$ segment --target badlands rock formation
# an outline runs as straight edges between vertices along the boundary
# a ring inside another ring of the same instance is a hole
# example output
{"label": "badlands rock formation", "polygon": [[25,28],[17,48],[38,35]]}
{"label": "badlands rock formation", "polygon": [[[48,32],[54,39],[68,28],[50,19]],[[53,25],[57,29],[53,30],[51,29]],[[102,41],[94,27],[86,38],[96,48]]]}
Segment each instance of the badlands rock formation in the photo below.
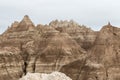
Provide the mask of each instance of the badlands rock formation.
{"label": "badlands rock formation", "polygon": [[29,16],[26,15],[19,23],[19,21],[15,21],[4,33],[0,35],[0,80],[16,80],[23,76],[27,74],[27,72],[38,73],[50,73],[54,71],[59,71],[64,73],[68,76],[73,80],[120,80],[120,28],[114,26],[109,23],[107,25],[103,26],[101,30],[99,31],[94,31],[91,29],[83,25],[80,25],[74,21],[73,20],[69,21],[60,21],[56,20],[49,23],[49,25],[45,25],[39,24],[36,27],[34,24],[29,17]]}

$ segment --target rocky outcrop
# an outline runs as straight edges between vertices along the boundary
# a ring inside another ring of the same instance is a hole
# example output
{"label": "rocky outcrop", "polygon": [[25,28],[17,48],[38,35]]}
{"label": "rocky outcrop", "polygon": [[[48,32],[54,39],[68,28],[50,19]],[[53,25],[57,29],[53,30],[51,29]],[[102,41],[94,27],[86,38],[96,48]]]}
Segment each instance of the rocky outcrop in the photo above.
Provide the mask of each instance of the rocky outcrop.
{"label": "rocky outcrop", "polygon": [[68,21],[60,21],[56,20],[51,22],[50,22],[49,26],[50,24],[50,26],[55,28],[57,30],[61,32],[63,32],[67,33],[75,40],[76,40],[79,45],[86,50],[90,49],[94,42],[96,38],[97,32],[94,31],[89,28],[85,27],[87,26],[82,25],[82,26],[77,23],[76,22],[72,20]]}
{"label": "rocky outcrop", "polygon": [[29,17],[28,15],[25,15],[23,19],[21,20],[23,21],[19,21],[21,22],[16,21],[10,26],[12,27],[8,27],[7,31],[4,33],[17,32],[22,31],[26,31],[35,29],[35,27],[33,23]]}
{"label": "rocky outcrop", "polygon": [[0,73],[0,80],[8,80],[12,80],[17,79],[24,75],[28,72],[35,72],[50,73],[54,71],[61,71],[74,80],[80,80],[78,79],[85,80],[119,80],[120,70],[119,65],[120,67],[120,41],[119,43],[120,37],[120,28],[115,27],[113,26],[109,23],[103,27],[100,31],[94,31],[87,27],[79,24],[71,20],[72,21],[60,21],[56,20],[49,23],[51,24],[47,25],[44,25],[40,24],[35,27],[34,25],[28,16],[24,16],[23,20],[19,22],[15,21],[0,37],[0,71],[3,73]]}
{"label": "rocky outcrop", "polygon": [[51,74],[47,74],[43,73],[42,74],[38,73],[27,73],[27,75],[20,79],[18,80],[73,80],[71,79],[64,74],[65,73],[57,72],[52,72]]}
{"label": "rocky outcrop", "polygon": [[23,19],[19,24],[16,29],[16,31],[22,31],[29,30],[33,30],[35,27],[31,20],[30,19],[26,14]]}
{"label": "rocky outcrop", "polygon": [[[95,58],[96,56],[98,60],[95,61],[99,62],[97,63],[102,62],[104,63],[105,60],[109,58],[109,60],[106,60],[110,62],[109,64],[108,62],[109,65],[113,63],[114,65],[116,61],[114,63],[113,60],[117,58],[118,55],[119,57],[119,48],[120,44],[119,39],[120,41],[119,33],[120,29],[109,24],[104,26],[102,27],[104,28],[102,28],[97,36],[97,37],[94,43],[94,47],[90,50],[90,53],[94,55]],[[119,63],[119,60],[118,61]]]}
{"label": "rocky outcrop", "polygon": [[[115,77],[120,79],[118,76],[119,75],[120,75],[119,73],[118,73],[119,72],[120,72],[120,67],[119,69],[120,63],[119,65],[120,61],[119,59],[120,57],[120,41],[119,43],[120,38],[119,36],[120,28],[115,27],[113,26],[109,23],[108,25],[103,26],[103,28],[102,28],[97,36],[96,41],[95,39],[94,45],[89,52],[91,56],[91,58],[90,58],[93,63],[94,60],[94,62],[103,64],[106,71],[107,77],[107,79],[114,80],[118,80],[116,79],[115,78]],[[113,74],[111,71],[112,68]],[[117,69],[118,71],[118,72],[115,70]],[[112,79],[111,77],[112,74]]]}

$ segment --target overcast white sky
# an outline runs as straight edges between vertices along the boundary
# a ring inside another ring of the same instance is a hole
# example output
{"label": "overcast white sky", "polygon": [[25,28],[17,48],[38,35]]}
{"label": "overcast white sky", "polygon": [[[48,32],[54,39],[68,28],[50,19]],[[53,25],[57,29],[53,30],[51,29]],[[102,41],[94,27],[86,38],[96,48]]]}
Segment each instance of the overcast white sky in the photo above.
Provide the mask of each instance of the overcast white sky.
{"label": "overcast white sky", "polygon": [[47,24],[51,21],[56,19],[61,20],[68,20],[72,19],[80,24],[83,24],[90,27],[95,30],[98,30],[109,21],[114,25],[119,27],[120,25],[120,0],[0,0],[0,33],[1,33],[6,30],[6,29],[10,24],[16,20],[19,21],[23,18],[24,15],[29,15],[32,20],[35,24]]}

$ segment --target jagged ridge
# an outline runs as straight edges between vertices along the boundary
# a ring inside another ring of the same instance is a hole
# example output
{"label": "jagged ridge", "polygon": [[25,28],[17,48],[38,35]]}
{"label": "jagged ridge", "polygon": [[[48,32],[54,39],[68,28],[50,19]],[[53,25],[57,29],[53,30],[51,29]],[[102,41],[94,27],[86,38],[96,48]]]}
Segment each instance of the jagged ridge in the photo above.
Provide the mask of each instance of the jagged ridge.
{"label": "jagged ridge", "polygon": [[[4,63],[8,64],[7,65],[7,68],[9,73],[13,73],[10,71],[17,71],[16,73],[19,77],[19,72],[21,72],[21,65],[23,65],[24,61],[21,56],[20,53],[21,52],[20,45],[22,43],[23,52],[22,53],[26,52],[29,53],[29,58],[25,62],[29,62],[27,70],[30,72],[34,71],[33,70],[33,64],[36,57],[38,55],[35,67],[36,66],[35,72],[42,72],[49,73],[53,71],[61,71],[63,72],[74,80],[80,75],[79,78],[83,80],[87,80],[91,79],[96,80],[96,79],[101,80],[105,79],[116,80],[118,77],[118,80],[120,79],[119,74],[120,76],[120,67],[119,69],[120,61],[120,41],[119,43],[120,37],[120,28],[115,27],[113,26],[109,23],[103,27],[100,31],[94,31],[89,28],[82,26],[77,23],[73,21],[60,21],[56,20],[49,23],[51,24],[47,25],[43,25],[39,24],[40,25],[35,26],[28,16],[25,16],[22,21],[19,22],[15,21],[0,37],[0,55],[1,63],[0,68],[1,66],[1,71],[4,71]],[[4,72],[0,74],[0,75],[7,74]]]}

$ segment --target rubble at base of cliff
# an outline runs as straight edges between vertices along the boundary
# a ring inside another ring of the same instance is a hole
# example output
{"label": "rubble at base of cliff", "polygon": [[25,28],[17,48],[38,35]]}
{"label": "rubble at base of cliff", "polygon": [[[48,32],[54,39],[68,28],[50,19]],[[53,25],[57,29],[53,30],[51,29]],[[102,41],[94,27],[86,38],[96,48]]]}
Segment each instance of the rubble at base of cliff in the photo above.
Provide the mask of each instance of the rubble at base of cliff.
{"label": "rubble at base of cliff", "polygon": [[18,80],[73,80],[71,78],[67,77],[64,73],[58,72],[52,72],[51,74],[39,73],[28,73],[20,79]]}

